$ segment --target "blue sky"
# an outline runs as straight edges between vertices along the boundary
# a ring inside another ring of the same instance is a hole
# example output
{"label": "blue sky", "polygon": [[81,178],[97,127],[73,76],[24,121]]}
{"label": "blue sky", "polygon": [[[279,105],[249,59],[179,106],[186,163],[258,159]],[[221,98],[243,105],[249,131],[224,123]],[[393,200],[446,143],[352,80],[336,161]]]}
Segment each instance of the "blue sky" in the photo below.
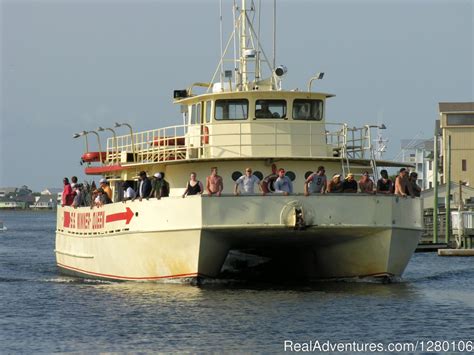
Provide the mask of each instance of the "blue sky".
{"label": "blue sky", "polygon": [[[112,126],[115,121],[129,121],[137,131],[181,123],[179,108],[172,105],[172,91],[198,81],[209,81],[219,58],[219,1],[2,1],[1,5],[1,87],[0,146],[0,186],[17,186],[25,184],[36,190],[61,185],[62,176],[81,175],[80,159],[84,146],[82,141],[70,138],[74,132]],[[322,70],[327,74],[313,89],[336,94],[328,103],[327,120],[335,122],[346,121],[354,125],[382,122],[389,127],[383,134],[389,139],[388,159],[397,155],[401,138],[432,137],[439,101],[474,101],[474,2],[467,0],[437,1],[278,1],[278,27],[277,62],[288,66],[284,89],[305,88],[309,77]],[[263,17],[262,27],[266,53],[271,53],[271,1],[262,1],[269,14]],[[230,1],[223,0],[225,31],[230,31]]]}

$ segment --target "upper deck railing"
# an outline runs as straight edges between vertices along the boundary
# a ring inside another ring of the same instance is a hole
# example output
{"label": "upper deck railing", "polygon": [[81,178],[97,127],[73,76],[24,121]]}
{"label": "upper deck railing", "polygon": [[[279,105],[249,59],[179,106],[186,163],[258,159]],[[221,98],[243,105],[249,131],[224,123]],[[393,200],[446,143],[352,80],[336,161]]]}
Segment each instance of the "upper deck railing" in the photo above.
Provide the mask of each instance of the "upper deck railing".
{"label": "upper deck railing", "polygon": [[270,122],[266,123],[246,122],[233,122],[224,124],[186,125],[178,125],[121,136],[107,139],[107,156],[105,164],[141,163],[155,163],[182,160],[236,158],[249,157],[339,157],[343,159],[370,159],[372,155],[371,132],[371,126],[365,126],[358,128],[352,128],[342,123],[327,123],[315,122],[298,124],[286,122]]}

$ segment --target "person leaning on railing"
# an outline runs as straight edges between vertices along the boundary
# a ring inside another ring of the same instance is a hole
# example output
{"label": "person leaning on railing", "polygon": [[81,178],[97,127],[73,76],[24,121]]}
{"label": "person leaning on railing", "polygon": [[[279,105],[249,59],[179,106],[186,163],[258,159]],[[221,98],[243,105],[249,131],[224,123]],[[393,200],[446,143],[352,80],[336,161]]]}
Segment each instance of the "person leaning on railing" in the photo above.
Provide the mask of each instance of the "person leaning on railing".
{"label": "person leaning on railing", "polygon": [[190,176],[190,180],[188,182],[185,190],[182,196],[184,199],[186,196],[193,195],[201,195],[203,192],[203,187],[202,183],[198,180],[197,179],[197,175],[195,172],[191,172]]}
{"label": "person leaning on railing", "polygon": [[223,181],[222,177],[217,174],[217,167],[212,167],[211,169],[211,173],[206,179],[206,190],[210,198],[214,194],[218,197],[220,197],[222,193],[223,189]]}
{"label": "person leaning on railing", "polygon": [[305,196],[309,196],[311,192],[311,194],[315,194],[319,193],[321,194],[326,193],[328,185],[324,166],[319,166],[316,173],[312,173],[305,181],[304,186],[304,192]]}
{"label": "person leaning on railing", "polygon": [[358,188],[357,183],[354,178],[354,174],[349,172],[343,182],[342,187],[342,192],[347,193],[356,193],[358,192]]}
{"label": "person leaning on railing", "polygon": [[392,194],[393,192],[393,183],[391,179],[389,179],[387,170],[381,170],[380,175],[381,173],[381,177],[377,182],[377,188],[376,190],[377,194]]}
{"label": "person leaning on railing", "polygon": [[286,196],[292,193],[293,193],[293,186],[291,180],[286,176],[285,175],[285,170],[281,167],[278,171],[278,177],[275,182],[274,185],[275,190],[274,193],[277,193],[282,194]]}
{"label": "person leaning on railing", "polygon": [[249,195],[254,194],[254,186],[257,184],[261,192],[262,190],[261,183],[259,178],[252,174],[252,168],[246,168],[244,175],[240,176],[235,182],[234,191],[234,195]]}
{"label": "person leaning on railing", "polygon": [[342,193],[343,191],[343,183],[341,180],[341,175],[336,173],[337,174],[334,174],[330,181],[329,181],[327,189],[327,193]]}
{"label": "person leaning on railing", "polygon": [[358,183],[359,187],[361,193],[374,194],[374,184],[372,180],[370,179],[368,171],[365,171],[362,176]]}

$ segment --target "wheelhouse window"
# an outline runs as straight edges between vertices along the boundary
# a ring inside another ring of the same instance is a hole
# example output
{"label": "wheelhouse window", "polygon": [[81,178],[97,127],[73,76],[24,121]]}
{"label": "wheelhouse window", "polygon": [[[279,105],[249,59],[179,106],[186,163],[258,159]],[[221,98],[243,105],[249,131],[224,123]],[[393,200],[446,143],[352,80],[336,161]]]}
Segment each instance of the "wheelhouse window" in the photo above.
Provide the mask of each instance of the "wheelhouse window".
{"label": "wheelhouse window", "polygon": [[287,118],[287,106],[285,100],[257,100],[255,108],[255,118]]}
{"label": "wheelhouse window", "polygon": [[318,121],[322,120],[323,116],[323,100],[315,100],[295,99],[293,102],[293,119],[298,120],[311,120]]}
{"label": "wheelhouse window", "polygon": [[228,99],[226,100],[217,100],[215,103],[215,120],[246,120],[248,117],[248,100],[244,99]]}

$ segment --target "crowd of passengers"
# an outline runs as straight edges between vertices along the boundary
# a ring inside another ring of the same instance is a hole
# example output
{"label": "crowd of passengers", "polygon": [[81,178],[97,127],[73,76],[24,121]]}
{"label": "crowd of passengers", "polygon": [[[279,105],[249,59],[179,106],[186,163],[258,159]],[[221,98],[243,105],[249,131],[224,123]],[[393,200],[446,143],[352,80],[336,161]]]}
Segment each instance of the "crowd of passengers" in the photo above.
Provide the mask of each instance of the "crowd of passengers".
{"label": "crowd of passengers", "polygon": [[[358,182],[354,179],[354,174],[350,173],[343,179],[339,173],[334,174],[331,179],[327,179],[324,166],[319,166],[316,172],[309,175],[304,182],[304,193],[306,197],[312,194],[337,193],[393,194],[403,197],[420,197],[421,188],[417,183],[417,172],[409,173],[406,168],[401,168],[393,182],[385,169],[380,172],[381,177],[375,185],[368,172],[364,172]],[[113,202],[113,194],[108,182],[105,178],[100,179],[98,189],[94,182],[82,184],[77,183],[77,177],[73,176],[70,184],[68,178],[63,178],[64,188],[62,198],[62,206],[70,206],[75,207],[86,206],[97,207]],[[233,191],[234,195],[254,195],[256,187],[262,195],[271,194],[277,194],[288,195],[293,194],[293,184],[283,168],[278,169],[273,163],[272,173],[261,180],[254,175],[251,168],[246,168],[244,174],[235,181]],[[140,171],[139,176],[139,181],[135,190],[133,181],[125,181],[122,185],[123,192],[121,200],[124,202],[128,200],[157,198],[168,197],[170,190],[170,184],[166,181],[164,172],[155,173],[151,180],[144,171]],[[192,172],[187,183],[182,197],[206,193],[210,197],[214,196],[220,197],[224,188],[222,177],[218,175],[218,168],[214,166],[206,180],[205,185],[197,179],[197,174]]]}

